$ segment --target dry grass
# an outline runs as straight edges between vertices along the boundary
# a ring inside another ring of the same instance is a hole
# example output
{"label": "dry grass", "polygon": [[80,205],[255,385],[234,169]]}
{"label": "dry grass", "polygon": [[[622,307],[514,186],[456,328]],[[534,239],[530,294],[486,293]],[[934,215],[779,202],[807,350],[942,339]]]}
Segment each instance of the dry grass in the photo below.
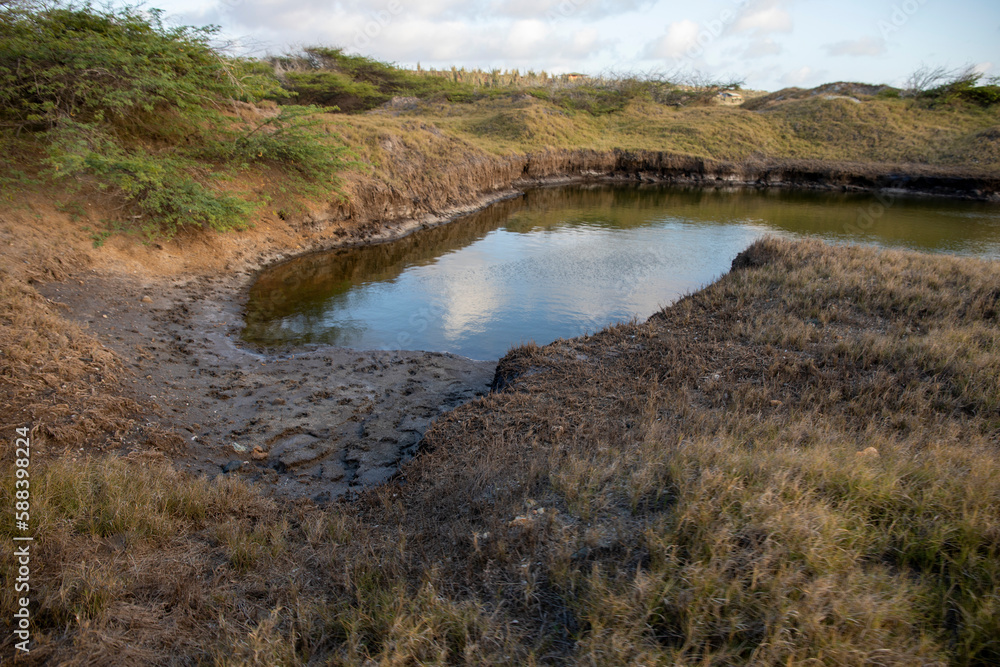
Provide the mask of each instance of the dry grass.
{"label": "dry grass", "polygon": [[[1000,109],[956,108],[929,109],[901,100],[869,99],[859,102],[818,96],[800,100],[791,100],[757,110],[720,106],[674,108],[636,99],[619,112],[596,117],[583,111],[569,111],[543,100],[526,96],[515,96],[462,105],[422,104],[409,111],[372,111],[384,131],[395,125],[393,118],[406,119],[424,129],[431,127],[488,153],[501,155],[562,149],[625,150],[663,151],[706,158],[741,161],[750,158],[787,158],[858,162],[907,163],[969,167],[974,165],[995,171],[999,165],[989,147],[990,137],[1000,119]],[[363,116],[331,120],[337,127],[363,126],[368,122]]]}
{"label": "dry grass", "polygon": [[[37,468],[33,484],[33,515],[38,517],[32,575],[33,595],[38,604],[33,623],[36,646],[24,664],[179,664],[262,665],[319,663],[360,664],[374,659],[378,664],[449,663],[468,655],[499,663],[525,653],[504,623],[475,602],[442,595],[433,569],[410,582],[409,554],[398,530],[378,531],[340,508],[330,512],[272,502],[231,477],[212,482],[180,475],[161,456],[147,455],[54,462]],[[4,610],[13,609],[12,591],[4,590],[0,603]],[[4,579],[12,580],[13,565],[4,560]],[[0,527],[5,537],[13,533],[10,517]],[[2,497],[7,502],[14,488],[5,480]]]}
{"label": "dry grass", "polygon": [[[191,480],[153,456],[53,463],[37,470],[38,562],[35,662],[157,664],[995,664],[1000,658],[1000,466],[996,454],[1000,439],[1000,275],[994,263],[766,239],[739,256],[732,273],[642,324],[622,324],[588,338],[517,349],[497,369],[502,390],[448,414],[428,433],[425,450],[396,483],[327,510],[270,501],[231,479]],[[8,502],[12,483],[4,480],[1,502]]]}
{"label": "dry grass", "polygon": [[[503,535],[479,557],[501,569],[511,585],[524,562],[535,571],[524,595],[572,613],[573,660],[594,663],[795,663],[816,659],[837,664],[920,663],[990,664],[999,657],[997,606],[1000,469],[997,465],[1000,279],[994,265],[852,248],[832,250],[819,244],[763,242],[743,255],[735,272],[643,325],[620,326],[588,339],[515,352],[499,370],[512,389],[456,412],[428,436],[437,449],[414,464],[408,480],[442,508],[423,524],[430,534],[447,513],[462,514],[445,499],[461,498],[472,507],[467,532]],[[527,515],[534,533],[513,536],[505,523],[523,512],[527,497],[548,510],[540,517]]]}
{"label": "dry grass", "polygon": [[[98,341],[60,316],[54,305],[43,298],[29,285],[0,269],[0,407],[0,428],[10,434],[15,426],[32,425],[34,441],[42,451],[48,442],[56,448],[96,446],[111,438],[118,441],[132,428],[134,415],[140,408],[135,402],[121,396],[121,380],[125,372],[119,360]],[[1,451],[3,460],[9,460],[8,442]]]}

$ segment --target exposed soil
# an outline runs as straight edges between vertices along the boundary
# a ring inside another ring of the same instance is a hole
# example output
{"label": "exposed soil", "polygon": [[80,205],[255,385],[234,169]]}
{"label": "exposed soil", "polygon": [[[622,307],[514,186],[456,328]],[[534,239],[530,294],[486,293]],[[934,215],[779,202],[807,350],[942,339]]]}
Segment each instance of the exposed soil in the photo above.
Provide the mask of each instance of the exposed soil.
{"label": "exposed soil", "polygon": [[479,362],[452,355],[417,352],[359,351],[337,348],[267,354],[240,343],[241,313],[233,280],[201,278],[181,283],[145,286],[127,279],[94,276],[87,280],[51,283],[40,288],[44,296],[68,306],[67,314],[119,355],[136,375],[132,381],[138,400],[146,399],[159,407],[151,418],[157,426],[178,435],[159,444],[181,467],[202,475],[239,474],[266,485],[278,495],[326,501],[387,480],[414,454],[425,430],[436,416],[488,391],[496,362]]}

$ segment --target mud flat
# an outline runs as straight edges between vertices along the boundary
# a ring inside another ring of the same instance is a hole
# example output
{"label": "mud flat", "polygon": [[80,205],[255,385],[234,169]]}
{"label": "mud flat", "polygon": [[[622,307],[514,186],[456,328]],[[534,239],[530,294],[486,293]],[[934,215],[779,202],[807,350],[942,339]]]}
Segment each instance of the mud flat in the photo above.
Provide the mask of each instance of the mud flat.
{"label": "mud flat", "polygon": [[447,354],[394,351],[358,351],[331,347],[268,354],[239,343],[241,320],[239,294],[232,280],[199,279],[154,288],[123,279],[93,277],[82,285],[77,280],[42,286],[44,296],[68,306],[67,317],[83,324],[128,364],[136,375],[132,385],[138,399],[147,399],[159,407],[150,418],[162,429],[172,430],[176,437],[162,445],[181,468],[204,475],[237,474],[259,483],[277,495],[327,501],[391,479],[402,463],[412,458],[426,428],[436,416],[488,391],[496,362],[479,362]]}

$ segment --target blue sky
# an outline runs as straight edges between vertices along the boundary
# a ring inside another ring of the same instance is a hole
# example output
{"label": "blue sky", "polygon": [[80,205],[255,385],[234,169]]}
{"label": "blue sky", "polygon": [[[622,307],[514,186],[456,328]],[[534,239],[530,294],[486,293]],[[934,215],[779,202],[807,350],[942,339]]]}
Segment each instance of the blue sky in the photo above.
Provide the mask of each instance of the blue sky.
{"label": "blue sky", "polygon": [[1000,75],[1000,0],[842,0],[836,3],[813,0],[449,0],[153,0],[147,5],[162,8],[174,22],[195,25],[218,24],[226,37],[255,53],[280,53],[305,45],[330,45],[404,65],[442,68],[451,66],[512,68],[597,74],[602,72],[697,71],[710,76],[743,79],[748,87],[772,90],[791,85],[807,87],[839,80],[900,84],[919,65],[958,67],[971,64],[990,76]]}

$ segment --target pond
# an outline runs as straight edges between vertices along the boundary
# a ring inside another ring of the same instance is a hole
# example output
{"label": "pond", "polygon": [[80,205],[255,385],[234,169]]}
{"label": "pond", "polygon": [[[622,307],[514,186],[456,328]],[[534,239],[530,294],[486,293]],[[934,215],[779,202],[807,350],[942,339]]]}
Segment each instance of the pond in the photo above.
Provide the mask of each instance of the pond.
{"label": "pond", "polygon": [[266,346],[326,344],[359,349],[394,349],[448,352],[475,359],[499,359],[514,345],[532,341],[541,344],[594,332],[613,322],[644,318],[726,273],[734,257],[760,236],[803,237],[1000,259],[1000,206],[991,203],[906,196],[779,190],[708,190],[658,186],[595,185],[536,189],[454,222],[389,243],[304,256],[264,271],[252,287],[246,310],[245,340]]}

